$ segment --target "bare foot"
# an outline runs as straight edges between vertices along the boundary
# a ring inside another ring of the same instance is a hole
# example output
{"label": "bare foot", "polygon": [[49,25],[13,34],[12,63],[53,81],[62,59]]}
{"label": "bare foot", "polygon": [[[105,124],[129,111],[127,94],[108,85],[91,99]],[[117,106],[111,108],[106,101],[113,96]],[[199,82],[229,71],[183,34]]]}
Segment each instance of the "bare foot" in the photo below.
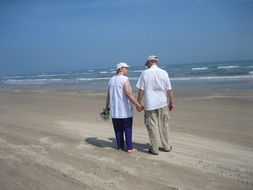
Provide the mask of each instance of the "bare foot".
{"label": "bare foot", "polygon": [[132,153],[137,151],[137,149],[134,149],[134,148],[130,150],[127,150],[127,153]]}

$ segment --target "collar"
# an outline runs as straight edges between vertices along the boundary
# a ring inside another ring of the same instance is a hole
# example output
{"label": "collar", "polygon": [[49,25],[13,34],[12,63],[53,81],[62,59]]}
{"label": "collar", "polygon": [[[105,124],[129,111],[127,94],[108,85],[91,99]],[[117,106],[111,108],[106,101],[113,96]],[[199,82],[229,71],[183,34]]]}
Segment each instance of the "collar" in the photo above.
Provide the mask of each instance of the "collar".
{"label": "collar", "polygon": [[151,68],[158,68],[157,64],[155,64],[150,67]]}

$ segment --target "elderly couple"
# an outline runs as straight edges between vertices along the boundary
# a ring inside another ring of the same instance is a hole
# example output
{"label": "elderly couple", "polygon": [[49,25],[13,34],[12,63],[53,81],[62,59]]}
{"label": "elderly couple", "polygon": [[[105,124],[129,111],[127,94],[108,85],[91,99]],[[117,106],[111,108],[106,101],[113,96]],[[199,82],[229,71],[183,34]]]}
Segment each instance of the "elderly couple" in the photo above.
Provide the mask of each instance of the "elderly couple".
{"label": "elderly couple", "polygon": [[[136,106],[137,111],[140,112],[144,109],[145,110],[144,121],[149,135],[150,145],[149,154],[158,155],[159,149],[158,144],[159,136],[163,147],[162,151],[168,152],[173,148],[169,141],[169,113],[173,108],[173,93],[168,73],[157,66],[158,62],[158,57],[150,54],[145,64],[148,68],[141,73],[136,86],[139,89],[137,101],[132,92],[129,80],[127,76],[129,66],[125,63],[120,63],[116,65],[117,70],[116,75],[110,78],[106,103],[106,109],[110,108],[112,121],[117,143],[117,148],[120,150],[125,150],[124,134],[125,135],[126,147],[126,151],[129,153],[137,151],[133,148],[132,141],[133,104]],[[141,103],[144,96],[144,107]]]}

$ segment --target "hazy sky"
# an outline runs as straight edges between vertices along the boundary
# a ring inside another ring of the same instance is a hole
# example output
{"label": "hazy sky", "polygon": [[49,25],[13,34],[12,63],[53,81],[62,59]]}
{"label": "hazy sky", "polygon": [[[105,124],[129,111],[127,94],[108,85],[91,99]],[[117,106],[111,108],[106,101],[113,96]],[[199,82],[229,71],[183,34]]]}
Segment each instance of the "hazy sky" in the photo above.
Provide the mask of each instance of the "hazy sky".
{"label": "hazy sky", "polygon": [[134,66],[143,65],[148,54],[157,54],[162,64],[217,61],[253,59],[253,0],[0,0],[0,74],[7,74],[41,72],[113,67],[117,62],[125,61]]}

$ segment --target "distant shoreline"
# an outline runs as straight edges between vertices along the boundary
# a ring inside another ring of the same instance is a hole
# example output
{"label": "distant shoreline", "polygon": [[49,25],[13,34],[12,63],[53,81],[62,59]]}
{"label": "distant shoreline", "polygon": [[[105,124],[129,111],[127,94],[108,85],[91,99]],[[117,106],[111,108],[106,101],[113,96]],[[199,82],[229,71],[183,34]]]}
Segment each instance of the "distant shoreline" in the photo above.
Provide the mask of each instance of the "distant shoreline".
{"label": "distant shoreline", "polygon": [[[158,65],[167,71],[170,77],[174,89],[182,91],[187,90],[211,91],[214,90],[248,90],[253,89],[253,61],[228,61],[224,62],[196,63],[188,64],[184,64]],[[115,68],[108,68],[106,69],[89,69],[77,71],[56,72],[31,74],[26,75],[0,76],[0,86],[23,86],[58,87],[80,88],[87,89],[106,89],[110,78],[115,74]],[[135,85],[142,71],[146,69],[143,65],[138,67],[134,66],[130,67],[128,76],[130,80],[133,89],[136,90]]]}

